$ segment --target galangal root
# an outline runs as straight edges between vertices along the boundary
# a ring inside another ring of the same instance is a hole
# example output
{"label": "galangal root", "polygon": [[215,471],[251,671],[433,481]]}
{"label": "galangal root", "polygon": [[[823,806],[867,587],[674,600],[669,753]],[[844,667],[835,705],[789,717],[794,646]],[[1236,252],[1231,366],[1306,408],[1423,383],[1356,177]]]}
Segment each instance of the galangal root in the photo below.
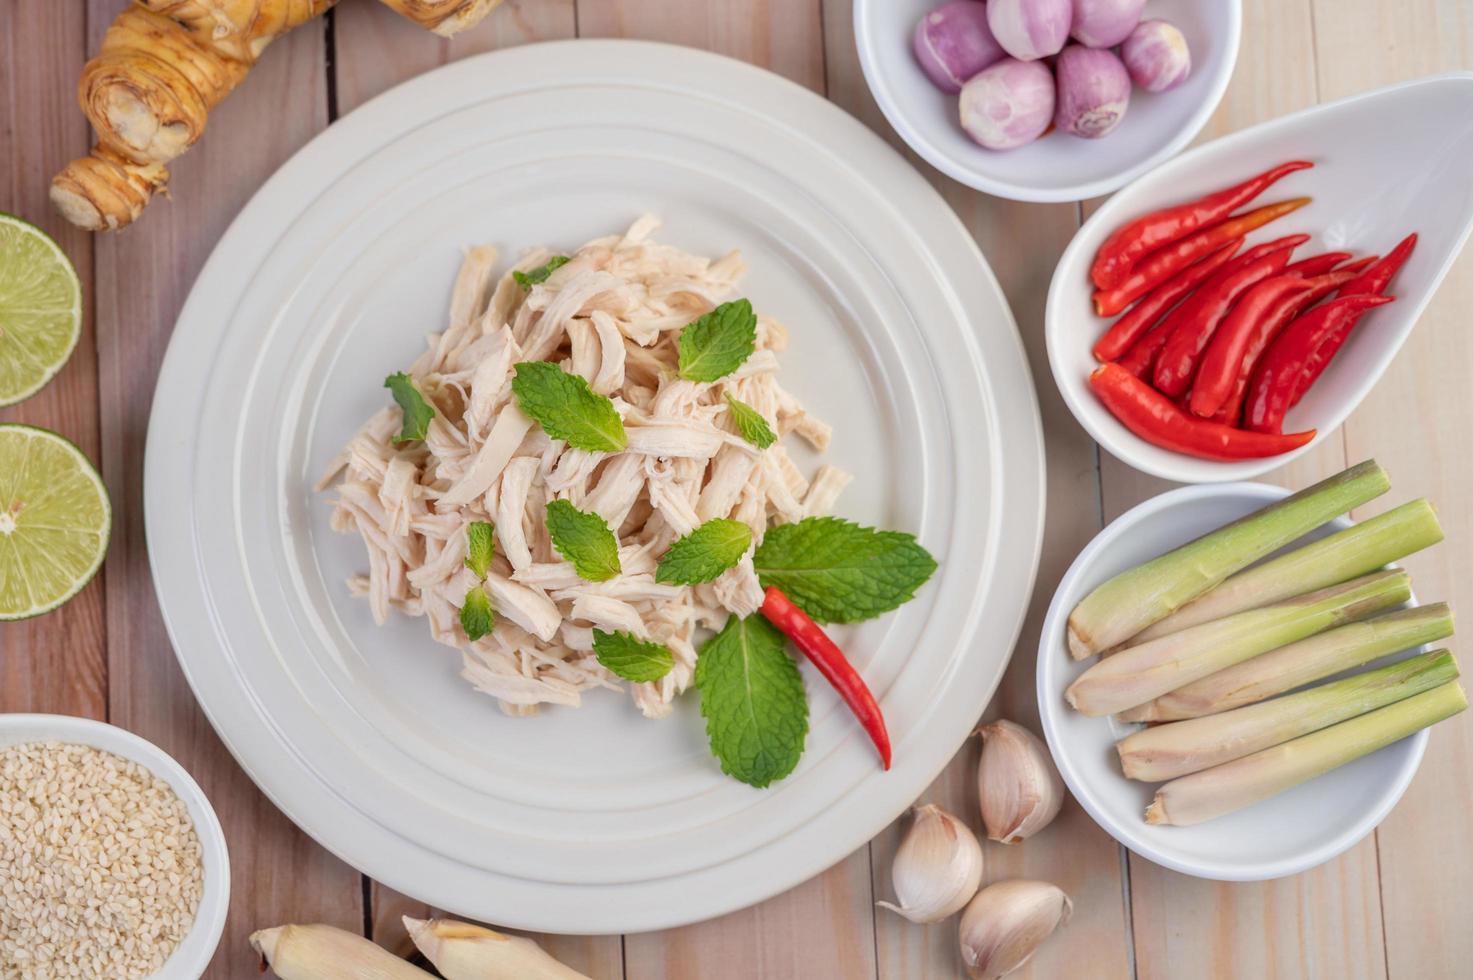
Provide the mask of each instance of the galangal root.
{"label": "galangal root", "polygon": [[[73,161],[53,178],[51,196],[54,205],[72,223],[93,231],[119,229],[136,220],[153,195],[167,186],[167,165],[196,142],[203,133],[209,112],[242,80],[271,41],[329,9],[337,0],[137,0],[110,25],[97,55],[85,65],[79,83],[79,102],[97,134],[97,144],[88,156]],[[478,23],[500,0],[380,0],[390,8],[426,28],[447,37]]]}

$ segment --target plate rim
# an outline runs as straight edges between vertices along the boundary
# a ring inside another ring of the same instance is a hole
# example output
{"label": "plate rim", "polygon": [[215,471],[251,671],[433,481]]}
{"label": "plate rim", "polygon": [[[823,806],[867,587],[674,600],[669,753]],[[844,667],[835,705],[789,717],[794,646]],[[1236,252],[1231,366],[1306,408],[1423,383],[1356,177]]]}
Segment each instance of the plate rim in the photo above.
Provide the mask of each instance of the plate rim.
{"label": "plate rim", "polygon": [[[260,757],[261,748],[248,749],[233,725],[201,696],[203,678],[197,677],[181,654],[184,628],[182,611],[170,613],[165,595],[171,575],[165,558],[180,558],[177,542],[172,545],[158,490],[171,451],[181,448],[193,457],[192,442],[167,429],[176,420],[166,417],[164,391],[180,385],[186,323],[200,318],[205,301],[198,287],[209,279],[213,267],[227,264],[221,255],[245,243],[245,225],[266,199],[286,186],[327,147],[364,128],[378,126],[384,108],[411,92],[433,91],[442,81],[515,59],[564,57],[607,58],[637,78],[654,78],[645,65],[654,62],[685,69],[694,64],[750,80],[785,98],[782,112],[733,98],[708,79],[681,82],[681,89],[721,93],[722,99],[759,119],[791,125],[793,120],[818,116],[851,134],[855,144],[866,144],[890,169],[890,181],[907,180],[913,192],[929,198],[933,220],[945,223],[954,239],[944,252],[980,266],[982,287],[994,293],[1003,314],[991,332],[1004,331],[993,343],[1011,346],[1008,354],[1022,370],[1009,383],[1030,409],[1029,420],[1007,420],[1034,457],[1034,467],[1011,465],[1012,496],[1032,499],[1033,527],[1017,526],[1015,548],[1028,547],[1030,563],[1007,650],[989,682],[978,689],[974,713],[979,715],[1001,680],[1023,628],[1041,557],[1046,479],[1042,421],[1027,354],[1005,294],[970,233],[936,190],[885,141],[828,99],[772,72],[722,55],[658,42],[580,39],[546,42],[490,52],[453,62],[388,89],[313,138],[277,169],[231,223],[204,264],[182,308],[159,374],[145,449],[144,512],[149,561],[164,622],[178,662],[198,703],[232,756],[268,798],[308,835],[352,866],[404,892],[426,894],[418,884],[407,882],[399,867],[382,868],[383,858],[365,859],[362,850],[328,841],[319,832],[329,821],[301,818],[299,809],[277,794],[246,756]],[[829,868],[869,841],[909,805],[907,799],[881,821],[858,821],[864,834],[831,855],[771,878],[754,898],[750,893],[700,909],[695,915],[679,909],[631,909],[617,922],[579,930],[578,923],[519,920],[515,914],[498,916],[498,922],[545,931],[631,932],[675,926],[730,912],[778,894]],[[278,761],[304,751],[271,735],[267,751]],[[949,761],[967,735],[962,731],[926,775],[928,784]],[[273,218],[281,227],[290,226],[295,217]],[[397,835],[395,839],[423,851],[423,846]],[[318,799],[332,790],[322,785],[314,787]],[[189,558],[194,556],[191,536],[184,544]],[[865,183],[883,187],[885,182],[864,176]],[[247,704],[239,709],[254,714],[256,707]]]}

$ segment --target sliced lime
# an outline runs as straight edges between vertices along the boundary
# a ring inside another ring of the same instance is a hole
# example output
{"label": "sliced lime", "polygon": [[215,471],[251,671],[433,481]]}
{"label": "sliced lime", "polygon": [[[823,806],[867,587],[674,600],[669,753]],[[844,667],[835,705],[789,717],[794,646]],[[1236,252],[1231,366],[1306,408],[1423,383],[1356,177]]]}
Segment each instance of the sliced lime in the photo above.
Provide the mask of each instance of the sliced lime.
{"label": "sliced lime", "polygon": [[0,406],[16,403],[39,390],[60,370],[74,349],[80,333],[82,317],[80,282],[69,260],[52,239],[36,227],[16,217],[0,212]]}
{"label": "sliced lime", "polygon": [[73,443],[50,431],[20,424],[0,424],[0,620],[15,620],[41,614],[62,605],[84,587],[102,563],[109,540],[111,512],[104,484],[94,467]]}

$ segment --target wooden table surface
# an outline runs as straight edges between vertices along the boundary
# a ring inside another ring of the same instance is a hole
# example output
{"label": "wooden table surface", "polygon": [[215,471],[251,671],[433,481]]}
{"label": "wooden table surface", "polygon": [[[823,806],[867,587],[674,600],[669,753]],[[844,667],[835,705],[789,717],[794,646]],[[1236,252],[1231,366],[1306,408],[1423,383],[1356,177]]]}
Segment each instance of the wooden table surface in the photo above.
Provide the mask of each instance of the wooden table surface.
{"label": "wooden table surface", "polygon": [[[300,832],[259,793],[222,746],[194,702],[170,649],[149,578],[142,524],[142,453],[156,374],[184,295],[219,235],[260,183],[311,136],[376,93],[444,62],[499,47],[572,36],[649,38],[708,48],[767,67],[827,96],[898,144],[868,95],[854,52],[849,0],[508,0],[486,23],[450,43],[420,31],[371,0],[352,0],[274,45],[240,90],[212,116],[205,139],[174,167],[173,202],[158,202],[133,229],[96,238],[65,226],[45,202],[50,174],[89,145],[89,131],[73,100],[79,68],[125,0],[0,0],[0,208],[39,223],[57,237],[80,271],[87,302],[87,330],[66,370],[43,391],[0,417],[50,427],[75,440],[102,468],[117,514],[105,572],[66,608],[37,620],[0,626],[0,710],[58,712],[106,719],[156,742],[188,768],[213,800],[229,838],[234,883],[230,917],[209,977],[258,977],[245,937],[252,929],[287,922],[327,921],[404,949],[398,915],[424,908],[353,871]],[[1409,793],[1378,831],[1332,863],[1293,878],[1258,884],[1209,883],[1165,871],[1122,850],[1071,803],[1049,829],[1023,846],[987,848],[987,878],[1028,876],[1056,882],[1075,899],[1074,917],[1018,977],[1453,977],[1473,974],[1473,715],[1439,726]],[[684,929],[620,937],[545,937],[553,953],[595,978],[941,978],[959,975],[954,921],[923,929],[873,907],[889,893],[888,869],[898,832],[892,828],[824,874],[755,908]],[[1473,611],[1473,444],[1463,370],[1473,371],[1473,250],[1461,258],[1390,370],[1338,434],[1269,479],[1298,487],[1371,455],[1393,472],[1396,502],[1426,494],[1439,504],[1449,542],[1408,561],[1421,596]],[[1167,486],[1100,452],[1060,402],[1046,365],[1041,314],[1052,267],[1091,203],[1042,205],[1008,202],[961,187],[919,163],[972,230],[1006,290],[1032,361],[1048,445],[1048,523],[1036,595],[1010,670],[989,712],[1036,724],[1032,687],[1037,631],[1057,578],[1103,523]],[[1246,0],[1242,53],[1231,85],[1203,140],[1306,106],[1432,72],[1473,68],[1473,5],[1464,0]],[[964,749],[926,797],[975,819],[975,747]]]}

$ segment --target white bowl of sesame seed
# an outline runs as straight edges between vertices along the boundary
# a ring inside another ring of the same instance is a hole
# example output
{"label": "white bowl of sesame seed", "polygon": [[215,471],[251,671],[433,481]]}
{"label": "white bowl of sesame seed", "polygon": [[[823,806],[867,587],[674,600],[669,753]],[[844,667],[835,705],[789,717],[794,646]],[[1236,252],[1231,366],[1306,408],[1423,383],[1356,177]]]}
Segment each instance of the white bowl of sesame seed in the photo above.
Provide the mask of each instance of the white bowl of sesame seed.
{"label": "white bowl of sesame seed", "polygon": [[229,903],[229,861],[223,833],[214,811],[200,787],[180,765],[158,747],[123,729],[90,719],[46,714],[0,714],[0,958],[8,977],[108,977],[112,980],[191,980],[203,975],[220,940]]}

